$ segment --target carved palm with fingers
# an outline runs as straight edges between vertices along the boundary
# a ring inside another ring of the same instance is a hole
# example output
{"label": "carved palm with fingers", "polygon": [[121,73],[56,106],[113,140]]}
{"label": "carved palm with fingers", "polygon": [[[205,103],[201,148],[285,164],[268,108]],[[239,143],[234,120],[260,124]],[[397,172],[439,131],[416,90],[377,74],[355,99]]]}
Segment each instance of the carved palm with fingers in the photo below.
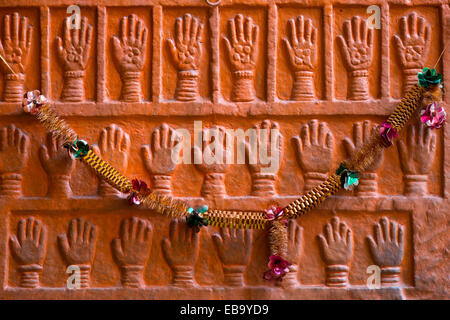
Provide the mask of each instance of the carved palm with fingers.
{"label": "carved palm with fingers", "polygon": [[275,121],[265,120],[260,123],[254,125],[253,128],[252,134],[245,143],[246,154],[246,158],[250,172],[252,176],[252,194],[258,196],[272,196],[276,194],[275,185],[275,181],[276,175],[279,170],[282,157],[283,135],[281,134],[279,124]]}
{"label": "carved palm with fingers", "polygon": [[255,25],[251,17],[245,17],[240,13],[233,18],[228,20],[229,37],[222,35],[227,51],[229,60],[233,74],[234,79],[231,98],[232,101],[252,101],[255,97],[255,92],[253,82],[258,52],[258,46],[257,46],[259,31],[259,27]]}
{"label": "carved palm with fingers", "polygon": [[176,167],[179,154],[175,155],[173,154],[174,148],[180,137],[174,129],[163,122],[161,126],[154,129],[151,140],[151,146],[145,145],[141,146],[142,156],[146,170],[152,175],[152,187],[153,191],[161,193],[170,194],[171,192],[171,187],[170,185],[171,177]]}
{"label": "carved palm with fingers", "polygon": [[162,246],[163,254],[167,262],[174,272],[173,281],[174,285],[185,287],[191,287],[195,285],[194,276],[194,265],[198,255],[199,245],[199,234],[193,228],[189,227],[184,220],[172,220],[169,227],[169,238],[165,237],[162,241]]}
{"label": "carved palm with fingers", "polygon": [[394,35],[394,41],[403,69],[416,69],[415,75],[423,68],[429,51],[431,39],[431,27],[425,18],[418,16],[414,11],[407,16],[403,16],[400,20],[400,31],[398,35]]}
{"label": "carved palm with fingers", "polygon": [[176,92],[176,100],[189,101],[195,100],[198,96],[198,86],[199,70],[202,53],[203,24],[200,19],[190,14],[186,14],[182,17],[177,17],[175,24],[175,40],[171,38],[167,40],[173,61],[178,71],[178,80]]}
{"label": "carved palm with fingers", "polygon": [[314,119],[301,127],[301,136],[294,136],[293,141],[298,161],[305,174],[305,190],[308,190],[319,182],[320,182],[326,179],[326,175],[330,170],[331,165],[330,160],[333,156],[334,140],[333,135],[326,122],[320,122]]}
{"label": "carved palm with fingers", "polygon": [[124,287],[129,287],[138,288],[144,286],[143,277],[143,269],[148,258],[152,242],[153,230],[149,221],[135,217],[123,219],[120,228],[120,237],[112,240],[112,252],[115,260],[120,268],[121,274],[121,281]]}
{"label": "carved palm with fingers", "polygon": [[146,48],[147,44],[148,30],[144,23],[144,21],[133,14],[122,18],[120,24],[120,35],[112,37],[113,58],[117,67],[123,83],[121,99],[127,101],[141,101],[142,97],[140,79],[140,75],[143,68],[146,56]]}
{"label": "carved palm with fingers", "polygon": [[373,60],[373,29],[369,28],[365,19],[355,15],[351,20],[346,20],[343,25],[343,31],[344,35],[339,35],[337,39],[342,55],[345,66],[350,73],[350,79],[348,87],[348,98],[351,100],[369,100],[368,70]]}
{"label": "carved palm with fingers", "polygon": [[227,140],[229,140],[228,133],[224,127],[217,126],[215,127],[203,130],[202,134],[203,140],[203,151],[197,145],[193,149],[195,167],[201,172],[206,175],[202,187],[201,194],[205,197],[224,197],[226,193],[224,182],[224,176],[229,166],[229,160],[228,160],[230,153],[226,148]]}
{"label": "carved palm with fingers", "polygon": [[88,19],[85,17],[81,18],[80,28],[71,28],[69,16],[64,20],[63,29],[63,38],[58,36],[56,39],[56,44],[58,56],[63,66],[64,74],[64,82],[61,100],[68,101],[76,102],[84,100],[84,73],[89,59],[93,33],[93,27],[88,23]]}
{"label": "carved palm with fingers", "polygon": [[28,17],[21,16],[16,12],[11,15],[4,15],[3,32],[3,37],[0,41],[0,54],[3,58],[0,62],[0,69],[5,76],[4,89],[4,100],[8,102],[18,102],[22,101],[24,93],[24,88],[25,74],[29,59],[31,48],[33,27],[29,24]]}

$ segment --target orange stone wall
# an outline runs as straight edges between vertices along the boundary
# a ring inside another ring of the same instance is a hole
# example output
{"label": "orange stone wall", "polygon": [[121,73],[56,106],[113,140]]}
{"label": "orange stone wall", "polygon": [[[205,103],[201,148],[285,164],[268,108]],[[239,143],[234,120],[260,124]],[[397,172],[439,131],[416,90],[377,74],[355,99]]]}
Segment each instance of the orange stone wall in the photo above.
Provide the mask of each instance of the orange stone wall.
{"label": "orange stone wall", "polygon": [[[336,169],[341,161],[364,141],[374,125],[380,123],[394,109],[422,66],[433,66],[446,45],[447,49],[435,67],[444,75],[444,89],[450,87],[450,1],[438,0],[408,1],[368,1],[222,0],[218,6],[202,0],[97,0],[46,0],[1,0],[0,5],[0,38],[4,53],[15,74],[2,63],[0,83],[0,299],[133,299],[407,299],[448,297],[450,129],[424,130],[416,119],[362,177],[358,188],[352,192],[343,190],[315,210],[289,224],[288,258],[294,265],[284,281],[276,284],[263,280],[269,256],[267,231],[237,232],[208,227],[195,234],[182,224],[150,211],[129,206],[123,196],[100,181],[82,162],[73,162],[35,119],[21,111],[23,90],[39,89],[82,138],[96,145],[102,157],[130,177],[140,177],[161,193],[168,194],[194,205],[207,204],[210,208],[261,210],[274,203],[284,207]],[[280,169],[274,174],[260,174],[261,165],[230,164],[218,165],[171,164],[168,139],[178,127],[194,131],[194,121],[202,121],[203,128],[279,128],[282,136]],[[80,5],[82,18],[81,29],[64,31],[67,6]],[[67,289],[68,265],[79,265],[82,273],[82,289]],[[367,288],[369,265],[381,267],[381,289]],[[367,29],[369,5],[381,7],[380,29]],[[450,108],[450,96],[444,95],[444,107]]]}

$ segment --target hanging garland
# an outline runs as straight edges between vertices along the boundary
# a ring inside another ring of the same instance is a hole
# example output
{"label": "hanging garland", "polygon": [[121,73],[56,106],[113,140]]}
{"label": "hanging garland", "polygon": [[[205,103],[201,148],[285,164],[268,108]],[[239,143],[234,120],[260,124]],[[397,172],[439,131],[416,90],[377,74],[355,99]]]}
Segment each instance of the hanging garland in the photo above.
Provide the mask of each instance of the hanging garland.
{"label": "hanging garland", "polygon": [[124,176],[94,153],[86,141],[79,139],[78,135],[50,107],[47,103],[47,99],[36,90],[26,93],[23,102],[23,108],[25,112],[35,115],[45,128],[55,136],[62,139],[70,155],[75,159],[79,159],[95,171],[98,176],[120,192],[128,195],[128,202],[133,205],[140,205],[172,218],[186,217],[186,222],[198,232],[202,226],[209,225],[219,227],[255,229],[263,229],[269,226],[269,241],[271,254],[268,265],[269,270],[264,273],[264,279],[279,281],[289,270],[290,262],[283,259],[287,250],[287,236],[286,223],[288,219],[295,219],[316,207],[330,196],[336,194],[341,188],[352,190],[359,184],[359,173],[365,171],[384,148],[390,147],[400,131],[418,108],[422,106],[420,113],[420,119],[423,124],[431,128],[441,128],[447,117],[443,107],[439,105],[442,99],[442,75],[437,73],[435,69],[424,68],[422,72],[418,72],[418,83],[413,86],[401,100],[398,106],[385,122],[380,125],[367,142],[348,159],[342,162],[336,172],[323,182],[284,208],[278,207],[273,207],[265,211],[244,211],[208,209],[207,205],[193,209],[182,202],[174,200],[170,197],[156,194],[150,190],[145,182],[137,179],[131,180]]}

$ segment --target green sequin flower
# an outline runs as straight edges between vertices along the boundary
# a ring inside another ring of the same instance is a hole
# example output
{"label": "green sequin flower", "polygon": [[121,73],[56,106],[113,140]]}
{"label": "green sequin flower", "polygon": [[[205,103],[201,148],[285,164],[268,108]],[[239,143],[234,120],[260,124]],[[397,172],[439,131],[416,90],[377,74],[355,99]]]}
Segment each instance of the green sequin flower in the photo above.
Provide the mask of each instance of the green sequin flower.
{"label": "green sequin flower", "polygon": [[78,140],[75,140],[73,144],[65,147],[67,147],[71,156],[75,159],[78,159],[87,155],[90,149],[88,144],[86,141],[77,139]]}
{"label": "green sequin flower", "polygon": [[208,206],[204,205],[203,206],[194,208],[190,207],[189,207],[188,211],[189,215],[186,218],[186,222],[189,226],[194,228],[196,232],[200,232],[200,227],[209,225],[208,224],[208,220],[204,218],[203,213],[207,212],[208,210]]}
{"label": "green sequin flower", "polygon": [[442,74],[436,72],[436,69],[424,68],[423,71],[418,73],[419,85],[422,87],[427,88],[431,85],[435,84],[439,84],[442,80]]}
{"label": "green sequin flower", "polygon": [[359,183],[359,174],[356,172],[349,170],[343,162],[338,169],[337,168],[336,174],[340,175],[341,179],[341,183],[344,189],[347,190],[353,190]]}

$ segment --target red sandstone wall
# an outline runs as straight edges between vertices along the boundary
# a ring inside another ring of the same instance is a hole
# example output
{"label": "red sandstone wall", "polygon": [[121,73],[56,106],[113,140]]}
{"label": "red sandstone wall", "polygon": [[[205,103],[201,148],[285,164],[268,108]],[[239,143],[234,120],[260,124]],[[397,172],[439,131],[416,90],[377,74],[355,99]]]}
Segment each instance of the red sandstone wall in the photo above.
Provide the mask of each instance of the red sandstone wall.
{"label": "red sandstone wall", "polygon": [[[207,204],[211,207],[260,210],[275,202],[283,206],[326,177],[365,137],[375,123],[380,123],[394,108],[422,66],[433,66],[444,47],[450,42],[450,9],[448,1],[430,0],[408,2],[400,1],[221,1],[219,6],[208,5],[205,0],[163,1],[41,1],[3,0],[0,4],[0,39],[16,76],[2,64],[0,83],[0,298],[8,299],[28,298],[97,299],[120,298],[169,299],[374,299],[448,298],[448,262],[449,128],[425,132],[416,125],[402,132],[399,140],[363,175],[357,192],[341,192],[290,226],[289,259],[295,266],[280,286],[262,280],[269,256],[266,232],[234,233],[209,227],[192,236],[181,223],[172,222],[156,213],[128,206],[122,196],[100,181],[81,163],[70,162],[64,151],[54,146],[39,123],[22,112],[20,101],[24,90],[40,89],[81,137],[97,145],[102,156],[130,177],[141,177],[158,190],[194,204]],[[193,130],[194,121],[201,120],[204,128],[222,126],[226,128],[279,127],[283,137],[281,165],[276,175],[260,175],[258,165],[203,166],[182,164],[172,167],[164,140],[174,127]],[[382,9],[381,28],[363,33],[346,27],[355,17],[368,18],[367,6],[376,4]],[[82,33],[64,37],[64,20],[68,5],[77,4],[86,20]],[[336,217],[352,231],[352,247],[342,240],[324,245],[316,237],[337,224]],[[82,265],[84,289],[68,291],[66,267],[71,264]],[[382,289],[367,289],[368,265],[391,266],[382,270]],[[188,15],[192,29],[198,28],[189,42],[177,30],[176,18]],[[450,54],[449,47],[436,67],[444,76],[444,87],[449,88]],[[121,35],[121,18],[135,26],[135,33]],[[229,18],[237,24],[236,42],[229,28]],[[304,34],[299,34],[297,16],[303,16]],[[296,21],[296,36],[292,36],[290,18]],[[148,144],[151,160],[140,148]],[[28,20],[19,20],[16,28],[14,12]],[[376,240],[377,225],[385,241]],[[243,33],[238,32],[241,16],[243,20]],[[9,15],[9,36],[4,22]],[[146,237],[135,239],[140,229]],[[167,39],[174,39],[172,51]],[[159,127],[160,136],[151,134]],[[229,49],[223,36],[231,41]],[[375,241],[371,248],[368,235]],[[384,229],[386,220],[391,230]]]}

